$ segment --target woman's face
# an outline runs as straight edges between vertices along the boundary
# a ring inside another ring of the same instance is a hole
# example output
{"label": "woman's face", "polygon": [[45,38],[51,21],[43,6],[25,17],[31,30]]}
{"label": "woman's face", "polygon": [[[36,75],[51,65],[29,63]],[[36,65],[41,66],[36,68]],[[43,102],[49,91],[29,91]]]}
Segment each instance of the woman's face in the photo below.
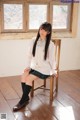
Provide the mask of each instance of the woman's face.
{"label": "woman's face", "polygon": [[41,28],[40,29],[39,31],[40,37],[45,38],[47,36],[48,32]]}

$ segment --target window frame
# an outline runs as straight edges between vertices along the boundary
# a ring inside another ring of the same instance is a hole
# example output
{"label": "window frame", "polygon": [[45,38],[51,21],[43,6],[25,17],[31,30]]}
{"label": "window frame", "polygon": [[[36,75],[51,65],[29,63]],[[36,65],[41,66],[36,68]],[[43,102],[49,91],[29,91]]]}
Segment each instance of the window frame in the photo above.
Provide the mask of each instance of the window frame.
{"label": "window frame", "polygon": [[46,2],[40,3],[42,2],[28,2],[27,7],[28,8],[27,11],[28,11],[27,18],[27,32],[35,32],[39,29],[29,29],[29,5],[47,5],[47,16],[46,14],[47,18],[46,21],[50,22],[49,21],[49,16],[48,18],[49,14],[48,10],[49,8],[49,4]]}
{"label": "window frame", "polygon": [[[17,1],[13,0],[15,1],[11,0],[13,1],[7,0],[9,1],[4,0],[3,2],[2,0],[1,9],[1,32],[4,33],[2,32],[6,33],[10,32],[8,33],[12,32],[11,33],[17,32],[21,33],[19,32],[25,32],[26,28],[26,24],[25,13],[26,12],[24,6],[25,8],[25,2],[21,1]],[[3,9],[4,4],[20,4],[24,7],[22,7],[23,9],[22,14],[23,12],[23,19],[22,17],[23,25],[22,24],[23,28],[21,29],[4,29],[4,7]]]}
{"label": "window frame", "polygon": [[62,31],[60,32],[64,31],[65,32],[70,31],[70,25],[71,21],[70,23],[71,19],[71,14],[72,4],[59,2],[53,1],[55,2],[51,1],[53,2],[50,2],[50,17],[51,15],[50,19],[51,25],[53,22],[53,6],[56,5],[67,5],[69,7],[68,12],[68,17],[70,18],[67,18],[67,28],[65,29],[52,29],[53,32],[58,32]]}

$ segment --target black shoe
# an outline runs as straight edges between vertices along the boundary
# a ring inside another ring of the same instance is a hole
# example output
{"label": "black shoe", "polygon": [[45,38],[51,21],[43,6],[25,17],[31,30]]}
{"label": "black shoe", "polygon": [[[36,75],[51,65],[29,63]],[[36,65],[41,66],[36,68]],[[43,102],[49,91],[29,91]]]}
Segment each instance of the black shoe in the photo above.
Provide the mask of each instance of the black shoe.
{"label": "black shoe", "polygon": [[29,98],[27,98],[27,101],[26,99],[24,103],[20,103],[20,102],[16,105],[13,107],[13,110],[14,112],[17,111],[26,106],[26,104],[30,103],[29,102]]}

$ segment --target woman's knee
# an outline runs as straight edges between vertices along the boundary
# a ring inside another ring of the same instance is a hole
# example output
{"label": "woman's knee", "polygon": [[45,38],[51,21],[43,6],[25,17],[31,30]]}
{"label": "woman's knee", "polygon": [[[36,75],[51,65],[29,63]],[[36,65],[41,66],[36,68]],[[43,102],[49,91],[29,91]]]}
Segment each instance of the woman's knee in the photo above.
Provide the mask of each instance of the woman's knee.
{"label": "woman's knee", "polygon": [[24,72],[21,76],[21,81],[25,82],[26,77],[30,74],[29,73],[28,71],[26,72]]}
{"label": "woman's knee", "polygon": [[26,76],[26,81],[32,81],[37,79],[38,77],[34,75],[30,74],[31,75]]}

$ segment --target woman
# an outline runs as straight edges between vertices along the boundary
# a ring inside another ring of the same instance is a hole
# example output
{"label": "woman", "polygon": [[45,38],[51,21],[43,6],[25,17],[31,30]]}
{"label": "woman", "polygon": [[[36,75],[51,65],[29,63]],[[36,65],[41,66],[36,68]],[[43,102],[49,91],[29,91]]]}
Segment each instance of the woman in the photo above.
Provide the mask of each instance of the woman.
{"label": "woman", "polygon": [[38,32],[36,39],[31,41],[31,43],[27,52],[27,68],[25,69],[21,79],[21,84],[23,93],[21,99],[18,103],[18,104],[14,106],[13,111],[16,111],[20,109],[26,105],[28,103],[29,99],[29,94],[31,90],[32,86],[32,82],[33,80],[37,80],[38,78],[45,79],[49,77],[50,75],[54,73],[55,66],[54,57],[54,45],[52,41],[51,42],[52,27],[50,23],[46,22],[42,24],[39,29]]}

